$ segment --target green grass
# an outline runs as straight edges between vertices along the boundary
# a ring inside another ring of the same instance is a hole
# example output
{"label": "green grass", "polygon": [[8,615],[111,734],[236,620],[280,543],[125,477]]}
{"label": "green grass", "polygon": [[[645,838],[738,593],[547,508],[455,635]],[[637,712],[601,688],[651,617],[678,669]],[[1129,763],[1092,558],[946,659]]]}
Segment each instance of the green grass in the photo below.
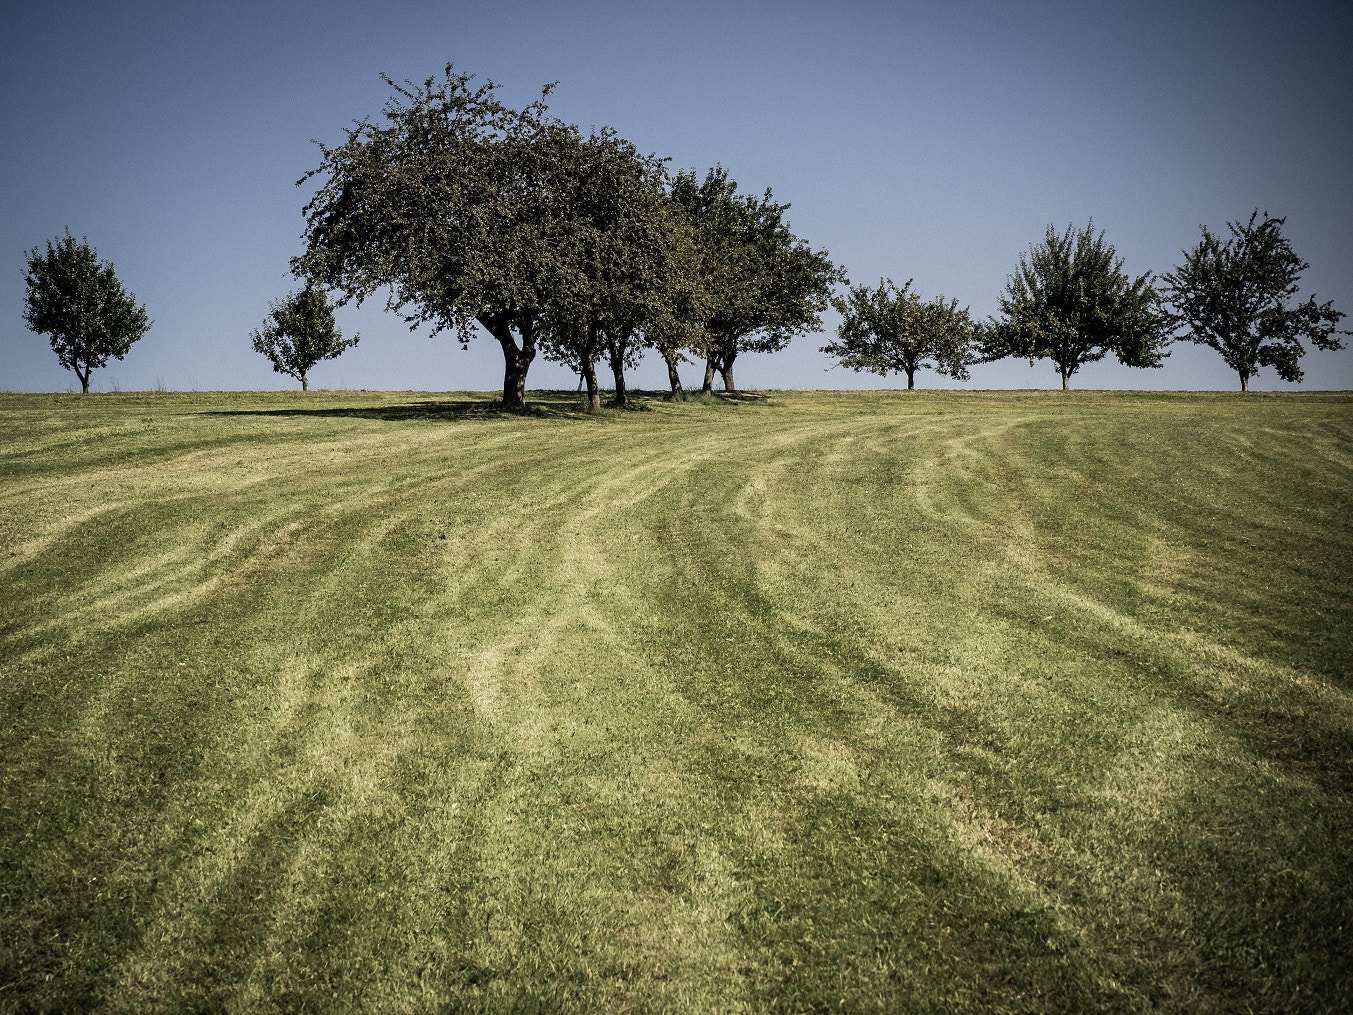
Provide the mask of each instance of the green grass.
{"label": "green grass", "polygon": [[483,396],[346,393],[0,396],[0,1009],[19,1011],[1340,1011],[1353,995],[1353,396],[1081,393],[788,393],[676,403],[648,397],[646,412],[582,413],[574,393],[540,394],[531,414],[502,414]]}

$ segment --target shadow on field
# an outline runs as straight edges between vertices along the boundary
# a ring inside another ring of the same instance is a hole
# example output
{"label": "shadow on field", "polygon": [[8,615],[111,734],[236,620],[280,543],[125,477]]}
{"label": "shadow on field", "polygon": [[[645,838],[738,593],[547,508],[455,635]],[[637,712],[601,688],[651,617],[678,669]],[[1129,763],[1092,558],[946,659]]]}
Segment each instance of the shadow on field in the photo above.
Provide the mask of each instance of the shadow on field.
{"label": "shadow on field", "polygon": [[[236,409],[204,410],[201,415],[232,417],[239,416],[342,418],[370,419],[395,422],[427,420],[453,421],[514,417],[562,419],[582,419],[595,415],[587,406],[585,397],[577,392],[559,391],[528,391],[526,407],[522,408],[507,407],[500,400],[467,398],[431,399],[392,404],[335,404],[308,406],[292,404],[275,408],[256,407]],[[763,403],[769,400],[765,394],[752,392],[719,392],[711,395],[691,395],[687,400],[705,404],[730,404]],[[648,410],[653,401],[673,401],[672,396],[665,392],[631,392],[629,405],[613,407],[603,400],[603,413],[612,414]]]}

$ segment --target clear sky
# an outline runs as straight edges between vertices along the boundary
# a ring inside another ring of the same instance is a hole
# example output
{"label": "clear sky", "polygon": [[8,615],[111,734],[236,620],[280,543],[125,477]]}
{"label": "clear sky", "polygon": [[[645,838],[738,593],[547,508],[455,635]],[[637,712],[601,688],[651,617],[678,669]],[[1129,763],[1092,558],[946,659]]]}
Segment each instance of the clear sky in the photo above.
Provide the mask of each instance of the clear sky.
{"label": "clear sky", "polygon": [[[248,343],[270,302],[296,287],[287,263],[300,249],[307,189],[294,184],[320,161],[311,139],[339,142],[352,120],[378,113],[390,93],[379,74],[421,81],[448,63],[498,83],[507,102],[526,103],[553,80],[552,112],[583,127],[607,125],[681,169],[722,163],[745,191],[774,190],[795,232],[845,267],[854,282],[912,279],[921,296],[955,296],[981,318],[994,313],[1007,276],[1047,225],[1096,223],[1133,273],[1170,271],[1206,224],[1216,232],[1257,208],[1287,217],[1286,235],[1309,265],[1302,289],[1353,315],[1353,83],[1346,64],[1353,5],[1330,3],[930,3],[799,0],[771,2],[319,2],[229,3],[10,0],[0,41],[0,92],[7,123],[0,158],[0,391],[63,391],[80,384],[22,319],[24,252],[70,230],[109,259],[155,323],[124,360],[94,373],[93,390],[289,388]],[[314,387],[439,390],[500,388],[502,354],[484,337],[463,352],[452,338],[413,331],[372,301],[339,312],[344,333],[362,332],[361,345],[311,372]],[[739,360],[737,379],[746,388],[880,387],[906,383],[846,372],[818,352],[826,334],[798,338],[784,354]],[[1072,387],[1232,389],[1239,383],[1211,350],[1179,344],[1162,370],[1129,370],[1108,359],[1075,375]],[[975,368],[970,387],[1059,387],[1052,365],[1010,361]],[[1353,349],[1307,355],[1305,388],[1353,388]],[[576,377],[538,360],[530,387],[574,387]],[[660,362],[646,362],[630,383],[658,389],[666,382]],[[1252,385],[1261,390],[1287,388],[1266,368]],[[944,382],[927,370],[922,387]]]}

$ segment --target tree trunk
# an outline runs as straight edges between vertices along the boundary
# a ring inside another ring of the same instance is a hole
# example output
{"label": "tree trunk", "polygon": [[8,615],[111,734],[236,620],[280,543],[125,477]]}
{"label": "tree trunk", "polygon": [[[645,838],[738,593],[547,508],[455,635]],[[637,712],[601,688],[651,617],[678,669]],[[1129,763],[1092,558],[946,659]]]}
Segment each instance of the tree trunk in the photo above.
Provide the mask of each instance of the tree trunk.
{"label": "tree trunk", "polygon": [[1069,375],[1064,369],[1061,373],[1062,390],[1065,391],[1069,390]]}
{"label": "tree trunk", "polygon": [[519,347],[503,315],[480,317],[479,322],[500,344],[504,357],[504,368],[503,405],[508,408],[523,408],[525,404],[526,377],[529,367],[535,356],[534,338],[529,325],[522,329],[522,339]]}
{"label": "tree trunk", "polygon": [[711,394],[713,390],[713,385],[715,370],[715,359],[712,353],[707,359],[701,391],[702,394]]}
{"label": "tree trunk", "polygon": [[673,394],[679,398],[684,397],[684,392],[677,368],[675,354],[664,353],[664,358],[666,363],[670,385]]}
{"label": "tree trunk", "polygon": [[608,343],[608,355],[610,367],[613,375],[615,388],[614,405],[621,406],[627,404],[627,389],[624,371],[624,361],[623,350],[619,349],[614,343]]}
{"label": "tree trunk", "polygon": [[1241,392],[1248,392],[1249,388],[1249,375],[1244,372],[1239,372],[1240,382],[1240,388]]}
{"label": "tree trunk", "polygon": [[914,390],[915,385],[914,384],[915,368],[906,369],[907,385],[908,390]]}
{"label": "tree trunk", "polygon": [[601,408],[599,386],[595,366],[594,357],[589,353],[580,357],[581,363],[581,373],[586,383],[589,406],[592,411],[597,411]]}
{"label": "tree trunk", "polygon": [[725,391],[728,392],[733,392],[735,388],[733,373],[733,364],[731,358],[727,362],[720,365],[720,371]]}
{"label": "tree trunk", "polygon": [[82,394],[88,394],[89,388],[90,377],[92,373],[92,367],[89,367],[82,373],[77,365],[73,368],[82,385]]}
{"label": "tree trunk", "polygon": [[502,400],[505,407],[516,408],[521,408],[525,406],[525,395],[526,367],[522,364],[519,352],[514,349],[512,354],[505,354],[505,368]]}
{"label": "tree trunk", "polygon": [[307,393],[308,389],[308,382],[306,373],[303,372],[300,377],[302,385],[302,391]]}

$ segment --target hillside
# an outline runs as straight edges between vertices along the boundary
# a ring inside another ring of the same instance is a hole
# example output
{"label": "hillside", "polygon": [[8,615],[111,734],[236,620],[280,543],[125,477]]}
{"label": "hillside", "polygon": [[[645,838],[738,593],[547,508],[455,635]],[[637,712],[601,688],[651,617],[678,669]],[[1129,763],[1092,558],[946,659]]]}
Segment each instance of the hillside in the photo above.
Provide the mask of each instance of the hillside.
{"label": "hillside", "polygon": [[498,414],[485,396],[354,392],[0,397],[0,997],[12,1010],[1067,1011],[1339,1011],[1353,992],[1353,624],[1353,396],[952,392],[778,392],[585,415],[573,394],[536,394],[533,415]]}

